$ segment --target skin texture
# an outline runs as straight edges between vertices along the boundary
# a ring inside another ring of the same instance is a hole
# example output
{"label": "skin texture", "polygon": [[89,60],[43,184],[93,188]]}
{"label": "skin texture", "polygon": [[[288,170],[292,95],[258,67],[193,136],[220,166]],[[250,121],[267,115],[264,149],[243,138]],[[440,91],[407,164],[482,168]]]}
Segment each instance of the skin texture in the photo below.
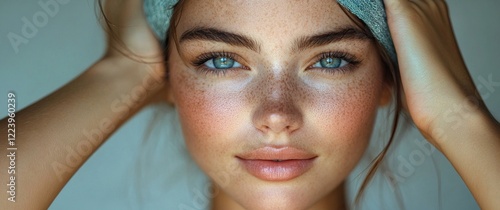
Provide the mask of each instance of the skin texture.
{"label": "skin texture", "polygon": [[[202,40],[180,41],[179,48],[174,48],[170,51],[169,68],[169,81],[172,100],[178,110],[188,150],[194,159],[222,190],[215,200],[218,206],[217,198],[225,197],[224,205],[232,203],[234,209],[243,207],[247,209],[306,209],[316,204],[316,209],[325,203],[326,199],[342,202],[342,193],[334,193],[361,157],[368,143],[377,109],[383,99],[384,83],[384,69],[372,39],[348,39],[300,51],[294,50],[296,39],[348,27],[357,27],[335,3],[323,0],[293,2],[286,0],[274,1],[247,1],[243,2],[225,1],[186,1],[177,29],[177,36],[179,40],[183,33],[196,27],[211,27],[251,37],[259,46],[257,51],[221,42]],[[289,181],[275,182],[264,181],[256,178],[239,165],[236,155],[265,146],[293,146],[318,155],[313,167],[303,175]],[[220,76],[202,71],[191,63],[201,54],[220,51],[237,54],[235,60],[242,64],[242,68],[234,68]],[[327,73],[318,68],[308,68],[318,62],[318,55],[330,51],[339,51],[354,55],[360,63],[343,72]],[[300,24],[301,28],[289,27]]]}
{"label": "skin texture", "polygon": [[500,204],[498,197],[500,193],[500,165],[500,154],[500,124],[491,115],[481,98],[470,76],[459,49],[453,31],[445,0],[385,0],[388,22],[398,55],[400,72],[408,110],[415,125],[431,144],[437,147],[450,161],[467,185],[482,209],[496,209]]}
{"label": "skin texture", "polygon": [[[187,5],[183,14],[190,17],[181,19],[177,36],[195,25],[217,26],[221,29],[248,35],[260,43],[260,52],[218,43],[195,41],[182,41],[179,48],[171,47],[168,66],[171,74],[168,83],[164,82],[165,65],[161,62],[163,58],[162,51],[143,16],[141,0],[105,1],[104,11],[110,24],[108,30],[108,48],[105,55],[77,78],[43,99],[16,113],[18,160],[16,167],[17,192],[22,192],[15,203],[0,198],[0,205],[4,209],[46,209],[71,177],[94,151],[120,126],[142,108],[157,101],[168,100],[178,106],[188,147],[195,160],[222,189],[214,191],[213,209],[300,209],[345,209],[342,182],[364,151],[371,131],[376,106],[388,102],[380,61],[370,40],[348,40],[301,51],[291,48],[293,39],[329,30],[342,24],[352,24],[331,1],[311,0],[307,2],[278,0],[268,1],[255,0],[241,1],[194,1]],[[452,30],[445,1],[440,0],[384,0],[391,32],[397,52],[407,110],[416,126],[450,161],[467,185],[482,209],[497,209],[500,204],[498,197],[500,193],[500,125],[491,115],[480,98],[460,54]],[[279,183],[261,181],[245,172],[234,159],[234,155],[266,145],[286,145],[291,145],[318,155],[311,170],[295,179]],[[219,77],[201,71],[188,64],[200,53],[221,50],[237,54],[236,59],[244,66]],[[360,62],[353,70],[333,74],[309,67],[319,60],[317,55],[330,50],[342,50],[355,56]],[[0,121],[0,136],[6,136],[11,125],[5,118]],[[135,101],[122,102],[119,96],[128,95],[143,89]],[[67,151],[91,145],[85,154]],[[0,176],[5,187],[9,177],[5,169]],[[0,158],[0,165],[9,165],[8,158]],[[110,109],[117,101],[121,109]],[[0,150],[7,151],[6,144],[0,144]],[[91,131],[91,139],[81,131]],[[450,112],[448,107],[460,107]]]}

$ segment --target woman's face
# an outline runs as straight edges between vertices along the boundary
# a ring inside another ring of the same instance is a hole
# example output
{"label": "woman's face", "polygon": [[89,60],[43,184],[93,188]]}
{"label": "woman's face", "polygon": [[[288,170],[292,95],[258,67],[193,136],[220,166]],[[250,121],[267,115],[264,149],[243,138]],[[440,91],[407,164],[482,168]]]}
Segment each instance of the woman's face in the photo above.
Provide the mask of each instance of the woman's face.
{"label": "woman's face", "polygon": [[171,99],[178,110],[187,147],[193,158],[210,178],[232,199],[247,209],[304,209],[313,205],[341,184],[356,164],[364,152],[370,137],[377,108],[384,100],[384,70],[373,40],[354,24],[335,1],[327,0],[292,1],[288,0],[219,0],[215,1],[189,0],[184,5],[177,29],[178,46],[171,42],[169,61]]}

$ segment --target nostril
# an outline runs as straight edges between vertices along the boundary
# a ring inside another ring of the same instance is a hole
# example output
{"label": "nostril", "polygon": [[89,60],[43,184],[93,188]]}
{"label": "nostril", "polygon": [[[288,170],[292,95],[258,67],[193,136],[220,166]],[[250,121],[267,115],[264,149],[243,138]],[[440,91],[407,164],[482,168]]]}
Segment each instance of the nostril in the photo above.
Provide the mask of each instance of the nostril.
{"label": "nostril", "polygon": [[301,125],[301,119],[297,119],[289,115],[276,114],[272,114],[267,117],[260,119],[260,126],[258,125],[255,126],[261,129],[260,130],[267,133],[268,132],[279,133],[283,132],[290,133],[298,129]]}
{"label": "nostril", "polygon": [[300,109],[291,101],[273,100],[265,100],[254,112],[252,118],[255,127],[263,132],[268,133],[270,132],[275,133],[291,133],[295,131],[301,127],[303,123],[302,114]]}

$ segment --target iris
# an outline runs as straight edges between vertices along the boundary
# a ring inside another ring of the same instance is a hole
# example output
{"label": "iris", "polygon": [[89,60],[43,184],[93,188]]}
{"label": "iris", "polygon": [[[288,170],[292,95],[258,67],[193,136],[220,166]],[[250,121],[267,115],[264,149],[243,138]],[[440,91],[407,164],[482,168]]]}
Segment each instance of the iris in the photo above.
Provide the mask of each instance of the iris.
{"label": "iris", "polygon": [[209,60],[205,63],[206,66],[210,68],[219,69],[227,69],[231,68],[240,67],[241,65],[233,59],[232,59],[228,57],[224,57],[220,56],[221,57],[216,57]]}
{"label": "iris", "polygon": [[339,58],[327,57],[322,59],[318,62],[321,65],[319,66],[314,65],[316,66],[313,67],[330,68],[337,68],[341,67],[341,65],[343,60]]}

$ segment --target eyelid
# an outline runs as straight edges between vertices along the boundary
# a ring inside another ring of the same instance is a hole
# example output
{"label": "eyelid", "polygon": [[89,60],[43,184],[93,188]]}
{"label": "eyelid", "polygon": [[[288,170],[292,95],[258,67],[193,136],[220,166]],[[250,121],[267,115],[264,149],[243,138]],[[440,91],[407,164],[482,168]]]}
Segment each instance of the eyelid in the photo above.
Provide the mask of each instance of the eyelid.
{"label": "eyelid", "polygon": [[[249,70],[251,69],[246,66],[245,67],[245,62],[241,62],[241,60],[245,61],[240,56],[235,53],[228,52],[222,51],[214,51],[216,52],[212,52],[204,53],[196,57],[194,61],[191,62],[193,66],[195,66],[197,70],[208,75],[214,75],[218,77],[220,76],[224,77],[226,73],[234,71],[243,70]],[[221,69],[211,68],[205,65],[206,62],[217,57],[225,57],[229,58],[233,60],[241,65],[240,67],[236,67],[224,69]]]}
{"label": "eyelid", "polygon": [[[314,61],[312,64],[308,65],[307,70],[314,69],[328,69],[328,71],[348,70],[352,67],[358,65],[361,61],[353,55],[349,53],[340,51],[329,51],[327,52],[323,52],[316,56],[313,60]],[[341,59],[349,63],[346,66],[332,69],[330,68],[324,68],[312,67],[317,63],[321,61],[321,60],[325,58],[329,58],[329,57]]]}
{"label": "eyelid", "polygon": [[[199,70],[206,73],[210,73],[214,74],[218,76],[225,75],[226,72],[244,69],[245,70],[251,70],[245,64],[245,60],[241,58],[238,54],[230,52],[220,51],[210,52],[204,53],[196,57],[194,61],[191,62],[193,66],[194,66]],[[317,69],[326,72],[330,73],[339,72],[344,72],[352,69],[356,66],[362,62],[357,57],[349,53],[341,51],[327,51],[320,54],[314,57],[314,62],[308,66],[306,70],[312,70]],[[239,63],[242,67],[236,67],[225,69],[217,69],[208,67],[204,64],[211,59],[217,58],[218,57],[227,57]],[[312,67],[317,63],[321,61],[321,59],[330,58],[328,57],[341,59],[349,63],[342,67],[336,68],[324,68]]]}
{"label": "eyelid", "polygon": [[242,67],[246,68],[244,60],[238,54],[229,52],[221,51],[214,51],[216,52],[212,52],[204,53],[196,57],[192,64],[193,65],[198,67],[204,65],[204,63],[211,59],[219,57],[226,57],[234,60],[242,65]]}

